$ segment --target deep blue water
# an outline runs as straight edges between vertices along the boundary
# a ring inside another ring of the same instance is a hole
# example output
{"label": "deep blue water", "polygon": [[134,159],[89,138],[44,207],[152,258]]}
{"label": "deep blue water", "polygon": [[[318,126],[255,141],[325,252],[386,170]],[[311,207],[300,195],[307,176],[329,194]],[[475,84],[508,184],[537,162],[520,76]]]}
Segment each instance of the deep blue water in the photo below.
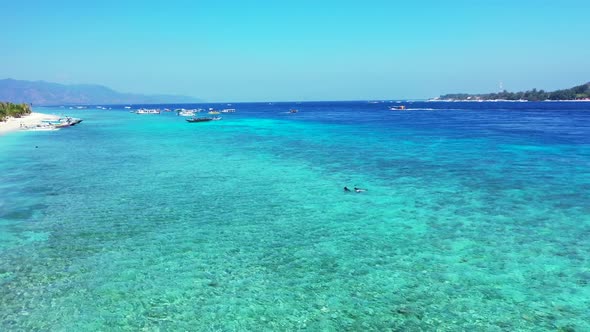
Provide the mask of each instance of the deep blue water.
{"label": "deep blue water", "polygon": [[[315,103],[257,103],[185,105],[163,105],[159,108],[237,108],[237,113],[223,114],[223,121],[192,124],[170,112],[157,115],[133,115],[120,104],[111,110],[54,108],[36,108],[38,112],[66,114],[83,118],[81,125],[54,132],[21,132],[0,137],[0,330],[441,330],[523,331],[590,330],[590,260],[590,103],[481,103],[401,102],[408,111],[389,111],[390,102],[319,102]],[[368,188],[364,193],[343,193],[343,186]]]}

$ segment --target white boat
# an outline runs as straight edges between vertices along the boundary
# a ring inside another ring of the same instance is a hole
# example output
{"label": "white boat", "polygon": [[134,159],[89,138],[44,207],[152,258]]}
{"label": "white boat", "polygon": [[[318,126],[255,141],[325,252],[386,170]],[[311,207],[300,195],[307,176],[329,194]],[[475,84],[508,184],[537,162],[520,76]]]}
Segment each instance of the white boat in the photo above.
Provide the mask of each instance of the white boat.
{"label": "white boat", "polygon": [[234,109],[224,109],[220,112],[223,113],[233,113],[237,111]]}
{"label": "white boat", "polygon": [[126,106],[123,108],[127,109],[131,109],[131,107],[130,106]]}
{"label": "white boat", "polygon": [[392,111],[399,110],[405,110],[407,109],[405,105],[402,105],[398,106],[391,106],[390,105],[389,110],[394,110]]}
{"label": "white boat", "polygon": [[82,119],[78,118],[74,118],[67,116],[54,120],[42,120],[44,126],[53,126],[57,128],[62,128],[67,127],[74,126],[78,124],[83,121]]}
{"label": "white boat", "polygon": [[183,109],[178,112],[178,115],[181,116],[190,117],[195,116],[195,113],[197,113],[193,110],[187,110]]}
{"label": "white boat", "polygon": [[158,109],[140,109],[134,112],[137,114],[160,114],[160,110]]}

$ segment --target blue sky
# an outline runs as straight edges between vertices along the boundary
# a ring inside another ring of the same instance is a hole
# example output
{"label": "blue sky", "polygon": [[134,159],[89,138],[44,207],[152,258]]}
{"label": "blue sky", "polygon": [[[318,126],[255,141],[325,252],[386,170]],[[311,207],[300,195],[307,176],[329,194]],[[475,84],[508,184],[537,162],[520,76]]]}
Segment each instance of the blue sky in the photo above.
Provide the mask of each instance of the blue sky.
{"label": "blue sky", "polygon": [[485,1],[330,1],[148,1],[98,1],[94,4],[77,1],[0,1],[4,26],[0,32],[0,78],[52,81],[62,83],[97,83],[125,92],[185,94],[211,101],[345,100],[426,98],[453,92],[489,92],[498,90],[500,81],[507,90],[537,88],[549,90],[568,87],[590,81],[590,45],[587,40],[590,29],[590,1]]}

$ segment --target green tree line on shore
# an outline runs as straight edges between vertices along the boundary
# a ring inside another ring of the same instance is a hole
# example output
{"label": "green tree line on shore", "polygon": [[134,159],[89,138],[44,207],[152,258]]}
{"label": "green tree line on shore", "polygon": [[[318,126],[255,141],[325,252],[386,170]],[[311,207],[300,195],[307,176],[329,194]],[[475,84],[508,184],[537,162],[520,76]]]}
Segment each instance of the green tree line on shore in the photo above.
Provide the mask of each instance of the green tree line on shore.
{"label": "green tree line on shore", "polygon": [[518,100],[536,101],[553,100],[581,100],[590,98],[590,82],[569,89],[565,89],[548,92],[536,89],[520,92],[509,92],[505,90],[497,93],[481,94],[448,94],[439,97],[439,99],[448,100]]}
{"label": "green tree line on shore", "polygon": [[24,115],[32,113],[30,105],[26,104],[15,104],[8,102],[0,102],[0,121],[4,121],[10,117],[19,118]]}

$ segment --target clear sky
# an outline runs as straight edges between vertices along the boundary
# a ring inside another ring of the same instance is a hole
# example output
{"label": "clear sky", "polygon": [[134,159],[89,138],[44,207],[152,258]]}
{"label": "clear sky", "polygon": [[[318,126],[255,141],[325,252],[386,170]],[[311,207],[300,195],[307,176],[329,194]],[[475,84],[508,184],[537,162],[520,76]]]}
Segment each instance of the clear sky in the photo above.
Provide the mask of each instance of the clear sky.
{"label": "clear sky", "polygon": [[122,92],[184,94],[210,101],[346,100],[426,98],[453,92],[490,92],[498,90],[499,82],[510,91],[534,88],[549,90],[569,87],[590,81],[590,0],[441,1],[437,0],[394,1],[275,0],[271,1],[117,1],[105,0],[89,2],[76,0],[0,0],[2,23],[0,30],[0,78],[52,81],[62,83],[95,83],[105,85]]}

